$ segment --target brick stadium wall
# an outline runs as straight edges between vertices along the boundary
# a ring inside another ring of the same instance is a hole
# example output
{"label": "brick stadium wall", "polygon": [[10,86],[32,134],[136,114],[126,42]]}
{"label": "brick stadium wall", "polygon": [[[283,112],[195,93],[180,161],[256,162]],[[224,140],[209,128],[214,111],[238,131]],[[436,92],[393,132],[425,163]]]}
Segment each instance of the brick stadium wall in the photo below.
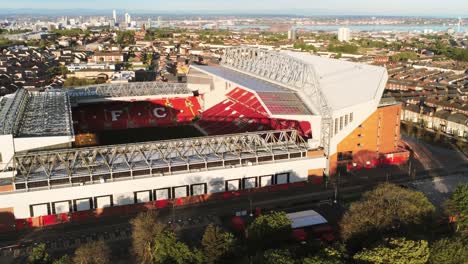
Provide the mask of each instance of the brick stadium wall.
{"label": "brick stadium wall", "polygon": [[401,104],[394,105],[379,107],[374,113],[349,135],[344,140],[338,144],[336,153],[330,157],[330,174],[333,175],[336,173],[338,165],[338,152],[347,152],[352,151],[353,155],[353,162],[363,166],[370,161],[372,166],[376,165],[377,161],[382,154],[391,153],[400,151],[398,148],[398,143],[400,139],[400,122]]}

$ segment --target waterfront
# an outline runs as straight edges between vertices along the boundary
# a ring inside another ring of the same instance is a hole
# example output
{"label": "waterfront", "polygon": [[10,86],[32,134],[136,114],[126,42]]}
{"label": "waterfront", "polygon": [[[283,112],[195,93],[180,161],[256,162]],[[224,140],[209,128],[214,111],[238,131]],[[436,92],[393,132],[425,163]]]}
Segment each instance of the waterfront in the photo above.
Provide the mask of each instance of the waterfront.
{"label": "waterfront", "polygon": [[[457,31],[458,27],[457,26],[431,25],[349,25],[347,27],[354,31],[396,31],[403,32],[416,31],[423,32],[426,30],[431,30],[435,32],[446,31],[451,28]],[[299,30],[318,31],[337,31],[341,27],[346,27],[343,25],[325,25],[307,26],[303,26],[299,25],[294,27]],[[271,28],[270,26],[262,25],[237,25],[233,26],[221,26],[218,28],[223,29],[237,30],[254,29],[267,30]],[[463,32],[468,31],[468,26],[464,25],[465,26],[460,27],[460,31]]]}

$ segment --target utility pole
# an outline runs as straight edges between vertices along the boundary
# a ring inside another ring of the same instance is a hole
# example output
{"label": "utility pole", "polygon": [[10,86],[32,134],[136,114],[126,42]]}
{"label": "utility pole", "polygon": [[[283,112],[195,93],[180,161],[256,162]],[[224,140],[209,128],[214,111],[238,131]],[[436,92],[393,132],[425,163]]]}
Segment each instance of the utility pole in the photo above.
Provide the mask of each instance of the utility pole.
{"label": "utility pole", "polygon": [[338,175],[336,181],[335,179],[335,184],[334,199],[334,203],[337,204],[338,190],[338,184],[339,186],[341,172],[339,171],[338,170]]}

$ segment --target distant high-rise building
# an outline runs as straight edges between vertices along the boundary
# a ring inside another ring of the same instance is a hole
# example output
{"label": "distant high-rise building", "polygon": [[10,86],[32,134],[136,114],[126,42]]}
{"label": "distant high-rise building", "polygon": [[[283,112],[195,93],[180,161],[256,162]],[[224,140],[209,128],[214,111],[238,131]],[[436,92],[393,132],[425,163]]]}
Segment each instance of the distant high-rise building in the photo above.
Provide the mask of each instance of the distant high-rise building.
{"label": "distant high-rise building", "polygon": [[461,32],[462,20],[462,18],[460,17],[458,17],[458,32]]}
{"label": "distant high-rise building", "polygon": [[113,19],[116,24],[117,22],[117,14],[115,8],[113,11]]}
{"label": "distant high-rise building", "polygon": [[129,13],[125,13],[125,22],[127,25],[131,23],[131,15]]}
{"label": "distant high-rise building", "polygon": [[349,41],[351,37],[351,33],[349,28],[339,28],[338,33],[338,40],[342,42],[347,42]]}
{"label": "distant high-rise building", "polygon": [[293,26],[290,30],[289,28],[288,35],[288,39],[291,40],[296,40],[297,36],[296,35],[296,30]]}
{"label": "distant high-rise building", "polygon": [[162,27],[162,17],[160,16],[159,15],[157,19],[158,27]]}

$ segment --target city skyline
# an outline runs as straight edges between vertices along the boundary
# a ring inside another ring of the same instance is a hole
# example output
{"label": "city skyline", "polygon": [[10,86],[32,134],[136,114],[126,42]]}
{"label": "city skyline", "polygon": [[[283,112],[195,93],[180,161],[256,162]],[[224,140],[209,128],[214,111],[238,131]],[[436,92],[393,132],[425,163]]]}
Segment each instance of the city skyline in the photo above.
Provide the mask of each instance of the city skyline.
{"label": "city skyline", "polygon": [[137,13],[159,12],[164,13],[172,12],[183,13],[217,13],[276,14],[299,15],[405,15],[428,16],[460,16],[465,17],[468,12],[468,5],[464,5],[462,0],[449,0],[443,1],[431,0],[425,1],[419,0],[408,2],[410,1],[398,0],[385,3],[368,0],[359,0],[350,2],[343,0],[331,0],[326,2],[318,1],[292,0],[288,1],[280,0],[261,0],[254,2],[243,0],[222,3],[212,0],[204,0],[198,1],[182,0],[175,2],[165,2],[159,1],[141,0],[137,3],[121,0],[112,1],[108,0],[99,0],[100,4],[98,7],[95,1],[88,0],[84,0],[73,2],[69,1],[47,0],[42,1],[24,0],[12,2],[1,0],[0,2],[3,8],[3,13],[8,13],[12,9],[36,10],[79,9],[84,9],[88,11],[101,11],[116,9],[129,11]]}

